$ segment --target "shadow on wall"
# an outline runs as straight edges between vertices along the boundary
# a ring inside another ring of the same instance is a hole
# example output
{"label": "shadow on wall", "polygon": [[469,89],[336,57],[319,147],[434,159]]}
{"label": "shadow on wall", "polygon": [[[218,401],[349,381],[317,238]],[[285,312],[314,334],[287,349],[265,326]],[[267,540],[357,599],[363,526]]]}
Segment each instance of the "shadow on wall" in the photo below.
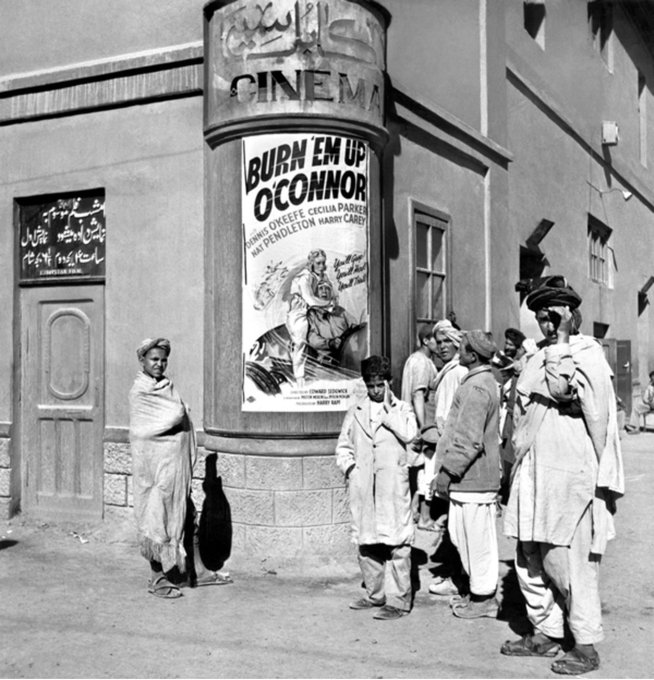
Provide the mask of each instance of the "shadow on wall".
{"label": "shadow on wall", "polygon": [[207,569],[214,571],[221,569],[231,554],[233,532],[230,506],[222,487],[222,479],[216,473],[217,453],[212,453],[206,456],[205,477],[203,483],[203,488],[205,495],[197,532],[200,558]]}
{"label": "shadow on wall", "polygon": [[202,574],[206,571],[217,572],[222,568],[231,554],[233,531],[230,506],[222,487],[222,479],[216,475],[217,453],[210,453],[205,458],[205,476],[202,486],[205,496],[198,522],[196,508],[191,498],[187,498],[187,507],[184,540],[184,546],[186,553],[186,574],[174,573],[170,577],[177,583],[186,583],[196,587],[198,571]]}

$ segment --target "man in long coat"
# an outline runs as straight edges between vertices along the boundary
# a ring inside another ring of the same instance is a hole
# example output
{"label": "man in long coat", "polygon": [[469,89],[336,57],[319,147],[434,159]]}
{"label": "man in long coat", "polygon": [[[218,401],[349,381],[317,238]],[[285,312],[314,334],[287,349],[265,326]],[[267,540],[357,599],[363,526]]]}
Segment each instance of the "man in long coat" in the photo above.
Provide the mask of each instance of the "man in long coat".
{"label": "man in long coat", "polygon": [[[350,608],[358,610],[380,607],[375,615],[376,619],[398,619],[411,610],[411,546],[414,536],[409,479],[409,466],[417,463],[418,455],[409,445],[417,435],[417,427],[414,413],[408,404],[394,397],[390,389],[390,362],[386,357],[370,356],[361,363],[362,376],[367,388],[367,395],[347,411],[336,448],[336,463],[347,478],[352,520],[352,539],[359,547],[359,560],[367,595],[351,603]],[[384,588],[387,575],[389,588]]]}

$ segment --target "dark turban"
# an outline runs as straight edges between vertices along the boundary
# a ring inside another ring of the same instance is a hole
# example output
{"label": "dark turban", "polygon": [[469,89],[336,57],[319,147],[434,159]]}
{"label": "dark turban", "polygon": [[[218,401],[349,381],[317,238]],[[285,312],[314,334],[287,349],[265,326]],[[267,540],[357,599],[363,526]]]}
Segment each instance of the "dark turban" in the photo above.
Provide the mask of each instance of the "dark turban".
{"label": "dark turban", "polygon": [[166,352],[166,356],[170,355],[171,345],[169,340],[165,338],[147,338],[142,341],[136,351],[138,360],[140,360],[144,358],[148,351],[154,348],[158,348],[162,349]]}
{"label": "dark turban", "polygon": [[568,306],[570,310],[574,310],[581,304],[582,300],[578,293],[569,285],[565,277],[561,276],[551,276],[544,279],[540,286],[532,291],[526,298],[526,304],[529,309],[536,312],[544,308],[555,306]]}

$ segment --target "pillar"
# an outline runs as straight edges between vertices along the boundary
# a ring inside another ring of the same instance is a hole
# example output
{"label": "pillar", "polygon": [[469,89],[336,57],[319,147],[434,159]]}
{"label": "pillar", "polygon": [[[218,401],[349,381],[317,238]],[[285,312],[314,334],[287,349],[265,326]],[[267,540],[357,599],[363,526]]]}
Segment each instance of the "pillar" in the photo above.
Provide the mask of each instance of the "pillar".
{"label": "pillar", "polygon": [[361,358],[381,351],[382,309],[380,155],[387,138],[384,122],[385,43],[389,14],[375,2],[347,0],[280,0],[264,4],[256,0],[215,0],[205,5],[205,369],[204,400],[205,447],[218,453],[218,466],[232,510],[235,552],[252,559],[301,564],[342,558],[349,550],[349,511],[343,479],[335,464],[334,447],[346,409],[366,391],[359,376]]}

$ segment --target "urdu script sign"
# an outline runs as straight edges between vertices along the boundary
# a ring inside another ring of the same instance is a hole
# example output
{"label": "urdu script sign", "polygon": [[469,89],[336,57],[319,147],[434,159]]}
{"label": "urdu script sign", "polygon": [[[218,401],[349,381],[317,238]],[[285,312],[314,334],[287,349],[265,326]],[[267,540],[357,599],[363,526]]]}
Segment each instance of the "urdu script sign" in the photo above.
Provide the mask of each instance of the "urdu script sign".
{"label": "urdu script sign", "polygon": [[20,283],[46,283],[65,280],[103,280],[105,275],[105,244],[106,238],[104,193],[54,198],[38,198],[32,201],[20,203],[19,216],[19,231]]}

